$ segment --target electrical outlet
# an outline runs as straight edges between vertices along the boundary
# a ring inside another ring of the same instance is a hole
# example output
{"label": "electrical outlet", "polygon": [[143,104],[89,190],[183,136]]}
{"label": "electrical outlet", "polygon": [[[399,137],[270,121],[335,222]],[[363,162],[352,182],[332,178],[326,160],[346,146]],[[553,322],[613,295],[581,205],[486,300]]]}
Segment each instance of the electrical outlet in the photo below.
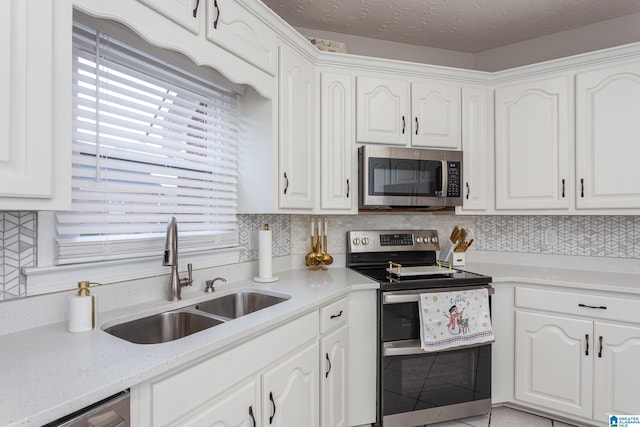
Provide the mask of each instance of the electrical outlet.
{"label": "electrical outlet", "polygon": [[554,246],[558,245],[558,231],[554,229],[546,229],[544,235],[544,244],[547,246]]}

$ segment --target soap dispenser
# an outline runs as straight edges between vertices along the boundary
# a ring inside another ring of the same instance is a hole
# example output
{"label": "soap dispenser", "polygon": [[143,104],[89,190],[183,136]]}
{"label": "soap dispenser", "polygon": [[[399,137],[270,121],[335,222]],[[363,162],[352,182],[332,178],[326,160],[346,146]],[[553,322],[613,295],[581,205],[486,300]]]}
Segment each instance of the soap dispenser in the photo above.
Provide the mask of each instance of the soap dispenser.
{"label": "soap dispenser", "polygon": [[68,330],[73,333],[91,331],[95,326],[95,321],[96,317],[95,312],[95,300],[93,295],[91,295],[89,290],[90,282],[88,281],[82,281],[78,283],[78,291],[76,295],[69,297],[69,317]]}

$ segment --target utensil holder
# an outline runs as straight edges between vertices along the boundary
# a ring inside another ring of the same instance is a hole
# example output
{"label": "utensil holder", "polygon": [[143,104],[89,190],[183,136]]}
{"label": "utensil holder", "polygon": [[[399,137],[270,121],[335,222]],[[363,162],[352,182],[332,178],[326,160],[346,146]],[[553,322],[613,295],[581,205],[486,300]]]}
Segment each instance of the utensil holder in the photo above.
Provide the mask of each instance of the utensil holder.
{"label": "utensil holder", "polygon": [[445,262],[449,263],[454,267],[464,267],[466,260],[465,252],[455,252],[456,245],[450,240],[448,240],[441,245],[440,253],[438,259]]}

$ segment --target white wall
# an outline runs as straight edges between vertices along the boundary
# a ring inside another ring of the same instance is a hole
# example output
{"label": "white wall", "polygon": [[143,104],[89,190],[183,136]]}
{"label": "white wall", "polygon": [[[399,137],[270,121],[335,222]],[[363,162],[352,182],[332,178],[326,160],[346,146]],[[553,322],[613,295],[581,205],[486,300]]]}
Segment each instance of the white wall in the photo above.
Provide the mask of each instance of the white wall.
{"label": "white wall", "polygon": [[596,23],[522,42],[482,52],[475,55],[475,69],[485,71],[497,71],[588,52],[640,41],[640,13],[637,13]]}
{"label": "white wall", "polygon": [[340,33],[318,30],[302,28],[296,28],[301,34],[308,36],[346,43],[348,53],[357,55],[374,57],[452,67],[467,69],[473,69],[474,65],[474,55],[469,53],[419,46],[376,39]]}
{"label": "white wall", "polygon": [[474,54],[443,49],[439,49],[381,40],[333,32],[301,28],[296,28],[301,34],[347,43],[347,50],[351,54],[462,68],[486,71],[497,71],[621,45],[640,41],[640,13],[636,13],[522,42]]}

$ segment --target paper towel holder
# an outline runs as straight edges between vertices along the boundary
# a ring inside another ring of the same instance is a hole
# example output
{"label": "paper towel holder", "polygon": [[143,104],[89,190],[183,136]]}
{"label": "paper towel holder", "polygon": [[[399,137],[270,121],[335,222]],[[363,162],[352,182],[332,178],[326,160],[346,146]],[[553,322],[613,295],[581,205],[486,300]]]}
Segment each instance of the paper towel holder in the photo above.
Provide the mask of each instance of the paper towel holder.
{"label": "paper towel holder", "polygon": [[271,231],[268,224],[264,224],[263,230],[258,230],[259,238],[259,275],[253,277],[253,281],[259,283],[269,283],[279,281],[278,277],[272,275],[271,235]]}

